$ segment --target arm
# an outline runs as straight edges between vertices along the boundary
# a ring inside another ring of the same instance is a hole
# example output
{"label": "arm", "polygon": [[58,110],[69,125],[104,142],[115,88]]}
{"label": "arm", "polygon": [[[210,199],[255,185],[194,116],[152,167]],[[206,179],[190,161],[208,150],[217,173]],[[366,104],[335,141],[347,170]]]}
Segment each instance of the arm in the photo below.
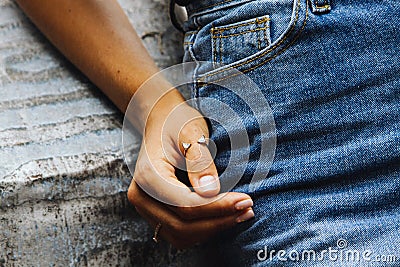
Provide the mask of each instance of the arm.
{"label": "arm", "polygon": [[[117,2],[113,0],[103,1],[85,0],[64,0],[60,1],[46,0],[17,0],[18,4],[34,23],[59,50],[95,84],[103,91],[120,110],[124,112],[132,96],[144,81],[159,71],[157,67],[140,40],[125,14]],[[139,130],[144,128],[144,116],[149,113],[148,107],[152,105],[147,100],[152,100],[152,96],[146,96],[146,99],[141,99],[137,111],[135,125]],[[183,101],[183,96],[176,90],[169,92],[169,101],[172,106]],[[160,91],[169,89],[166,81],[161,81],[152,93],[160,95]]]}
{"label": "arm", "polygon": [[[129,117],[140,132],[144,133],[142,146],[137,160],[135,174],[128,192],[128,198],[135,206],[137,210],[153,227],[161,222],[163,226],[159,234],[176,246],[181,247],[189,246],[201,241],[205,241],[217,232],[235,225],[239,222],[251,217],[251,199],[246,194],[232,193],[224,194],[224,198],[220,198],[218,174],[208,149],[195,143],[201,132],[208,137],[208,126],[200,113],[183,103],[185,98],[176,90],[171,90],[168,82],[160,78],[135,96],[135,114]],[[117,1],[111,0],[102,1],[96,0],[17,0],[19,5],[37,26],[58,49],[112,100],[121,111],[125,111],[130,100],[142,83],[156,73],[158,69],[142,44]],[[179,145],[182,141],[194,143],[186,155],[189,178],[196,192],[193,192],[176,178],[173,162],[186,161],[179,150]],[[164,196],[170,205],[153,199],[140,188],[145,188],[147,192],[152,192]],[[211,177],[215,180],[210,187],[210,178],[204,187],[201,182],[203,177]],[[173,118],[166,128],[162,127],[168,116]],[[168,142],[161,143],[161,135],[170,137]],[[168,93],[155,103],[159,96],[168,91]],[[166,153],[173,155],[167,159]],[[177,134],[176,129],[183,130]],[[205,206],[200,203],[210,203]],[[185,207],[189,203],[193,206]],[[174,109],[179,106],[179,110]]]}

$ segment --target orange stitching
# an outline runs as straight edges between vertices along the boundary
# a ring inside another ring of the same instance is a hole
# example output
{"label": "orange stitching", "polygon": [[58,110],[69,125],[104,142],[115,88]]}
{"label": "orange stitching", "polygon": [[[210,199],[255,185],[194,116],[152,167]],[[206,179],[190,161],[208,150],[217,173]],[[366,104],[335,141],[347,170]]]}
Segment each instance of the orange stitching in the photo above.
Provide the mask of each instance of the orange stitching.
{"label": "orange stitching", "polygon": [[[229,76],[223,77],[217,80],[211,82],[211,84],[215,84],[218,82],[226,79],[232,77],[239,75],[240,73],[244,73],[252,70],[259,67],[272,60],[282,53],[286,51],[298,38],[304,29],[306,25],[308,18],[308,1],[306,4],[306,16],[302,26],[298,33],[292,41],[280,51],[278,53],[262,62],[248,69],[244,70],[241,72],[233,74]],[[206,83],[202,82],[205,83],[200,87],[204,87]]]}
{"label": "orange stitching", "polygon": [[251,25],[252,24],[261,23],[265,22],[270,21],[269,15],[266,15],[265,18],[261,19],[257,21],[257,19],[254,21],[247,22],[236,25],[229,26],[225,27],[223,26],[215,27],[213,31],[216,32],[223,31],[231,29],[236,28],[243,26]]}
{"label": "orange stitching", "polygon": [[198,30],[194,30],[196,31],[189,31],[184,34],[185,37],[189,35],[192,35],[198,33]]}
{"label": "orange stitching", "polygon": [[[231,66],[225,69],[222,69],[214,73],[210,73],[203,76],[202,79],[207,78],[205,77],[213,76],[231,69],[236,68],[253,61],[259,58],[272,51],[276,48],[287,39],[293,30],[296,24],[297,24],[300,6],[300,0],[298,0],[297,4],[296,17],[289,31],[284,38],[282,38],[279,42],[269,49],[265,51],[259,55],[257,57],[246,60],[246,61],[233,66]],[[306,8],[308,7],[308,2],[305,4],[307,5]]]}
{"label": "orange stitching", "polygon": [[[189,31],[187,32],[186,32],[184,36],[184,40],[191,39],[193,35],[197,34],[199,32],[197,31]],[[184,41],[183,45],[187,45],[194,44],[194,42],[190,41]]]}
{"label": "orange stitching", "polygon": [[212,36],[213,39],[225,38],[230,37],[242,35],[248,33],[255,32],[263,30],[265,30],[269,27],[265,27],[263,28],[259,28],[251,30],[245,31],[238,33],[226,35]]}
{"label": "orange stitching", "polygon": [[[256,34],[257,36],[258,50],[261,50],[261,43],[260,32],[259,30]],[[265,28],[264,26],[264,30],[265,32]]]}
{"label": "orange stitching", "polygon": [[251,30],[245,31],[238,33],[231,34],[227,35],[214,36],[211,38],[225,38],[230,37],[237,36],[253,32],[262,31],[260,30],[265,30],[270,27],[262,27],[264,28],[259,28]]}
{"label": "orange stitching", "polygon": [[329,9],[330,7],[330,5],[326,5],[322,6],[316,6],[316,9]]}
{"label": "orange stitching", "polygon": [[267,35],[267,31],[268,25],[267,27],[266,22],[264,22],[264,27],[267,29],[263,31],[264,41],[266,44],[267,45],[269,45],[269,41],[268,43],[266,36]]}
{"label": "orange stitching", "polygon": [[330,7],[330,6],[327,1],[328,0],[324,0],[324,5],[319,5],[318,0],[315,0],[314,5],[315,3],[315,8],[318,9],[329,9]]}

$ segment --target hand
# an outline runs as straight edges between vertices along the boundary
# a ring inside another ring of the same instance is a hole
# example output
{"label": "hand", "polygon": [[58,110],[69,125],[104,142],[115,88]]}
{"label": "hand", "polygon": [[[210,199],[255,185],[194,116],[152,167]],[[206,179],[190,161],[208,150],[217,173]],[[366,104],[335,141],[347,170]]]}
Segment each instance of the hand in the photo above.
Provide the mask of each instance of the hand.
{"label": "hand", "polygon": [[[158,234],[177,248],[185,248],[207,240],[220,231],[230,228],[243,221],[251,219],[254,215],[252,208],[253,202],[247,194],[231,192],[219,194],[220,188],[218,174],[211,155],[206,145],[197,143],[198,139],[203,135],[208,138],[208,128],[204,119],[198,111],[183,103],[175,103],[165,96],[153,109],[146,124],[141,148],[136,165],[134,176],[128,192],[128,198],[138,212],[142,216],[154,227],[159,223],[163,224]],[[191,185],[193,186],[194,193],[175,176],[175,167],[182,167],[186,166]],[[191,147],[187,150],[186,157],[183,156],[182,142],[190,143]]]}

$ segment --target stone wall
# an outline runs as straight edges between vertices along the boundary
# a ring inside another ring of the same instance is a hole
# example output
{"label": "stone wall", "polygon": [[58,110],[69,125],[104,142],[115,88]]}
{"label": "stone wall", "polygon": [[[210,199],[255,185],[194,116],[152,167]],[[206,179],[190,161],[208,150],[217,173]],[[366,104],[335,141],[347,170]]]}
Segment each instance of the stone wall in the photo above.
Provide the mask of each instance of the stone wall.
{"label": "stone wall", "polygon": [[[178,251],[163,243],[155,245],[151,239],[153,232],[128,203],[126,197],[126,191],[131,178],[122,158],[121,143],[122,114],[81,74],[56,51],[25,17],[12,0],[0,0],[0,217],[0,266],[186,266],[194,264],[195,250]],[[120,0],[121,4],[158,65],[164,67],[177,63],[181,58],[181,35],[171,26],[167,13],[167,2],[163,0]],[[138,135],[134,149],[139,150],[140,139]]]}

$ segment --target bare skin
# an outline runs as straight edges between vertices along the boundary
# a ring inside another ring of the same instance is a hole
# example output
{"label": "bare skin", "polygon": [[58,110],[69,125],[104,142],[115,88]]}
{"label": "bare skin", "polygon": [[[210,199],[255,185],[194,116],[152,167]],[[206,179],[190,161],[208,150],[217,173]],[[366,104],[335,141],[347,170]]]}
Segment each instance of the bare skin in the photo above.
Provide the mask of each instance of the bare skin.
{"label": "bare skin", "polygon": [[[159,222],[163,223],[158,235],[178,248],[185,248],[207,240],[220,231],[230,228],[245,220],[254,217],[251,198],[245,194],[232,192],[223,194],[219,194],[220,186],[217,172],[210,153],[206,147],[195,142],[203,134],[208,137],[208,128],[206,122],[196,110],[185,104],[183,96],[176,90],[169,90],[171,86],[164,80],[159,80],[151,84],[152,90],[146,90],[146,94],[138,94],[135,114],[129,118],[137,129],[143,133],[143,142],[136,165],[134,177],[128,191],[128,198],[138,211],[154,228]],[[140,40],[117,1],[79,0],[17,0],[19,6],[56,47],[78,68],[112,100],[121,111],[125,112],[130,99],[147,79],[159,71]],[[181,142],[193,143],[186,156],[186,164],[190,181],[195,190],[194,193],[177,179],[174,168],[178,162],[185,160],[182,154]],[[146,193],[150,191],[167,199],[169,204],[157,200]],[[173,118],[167,127],[161,127],[166,120],[167,115]],[[156,104],[157,96],[165,94]],[[167,137],[162,144],[161,135]]]}

